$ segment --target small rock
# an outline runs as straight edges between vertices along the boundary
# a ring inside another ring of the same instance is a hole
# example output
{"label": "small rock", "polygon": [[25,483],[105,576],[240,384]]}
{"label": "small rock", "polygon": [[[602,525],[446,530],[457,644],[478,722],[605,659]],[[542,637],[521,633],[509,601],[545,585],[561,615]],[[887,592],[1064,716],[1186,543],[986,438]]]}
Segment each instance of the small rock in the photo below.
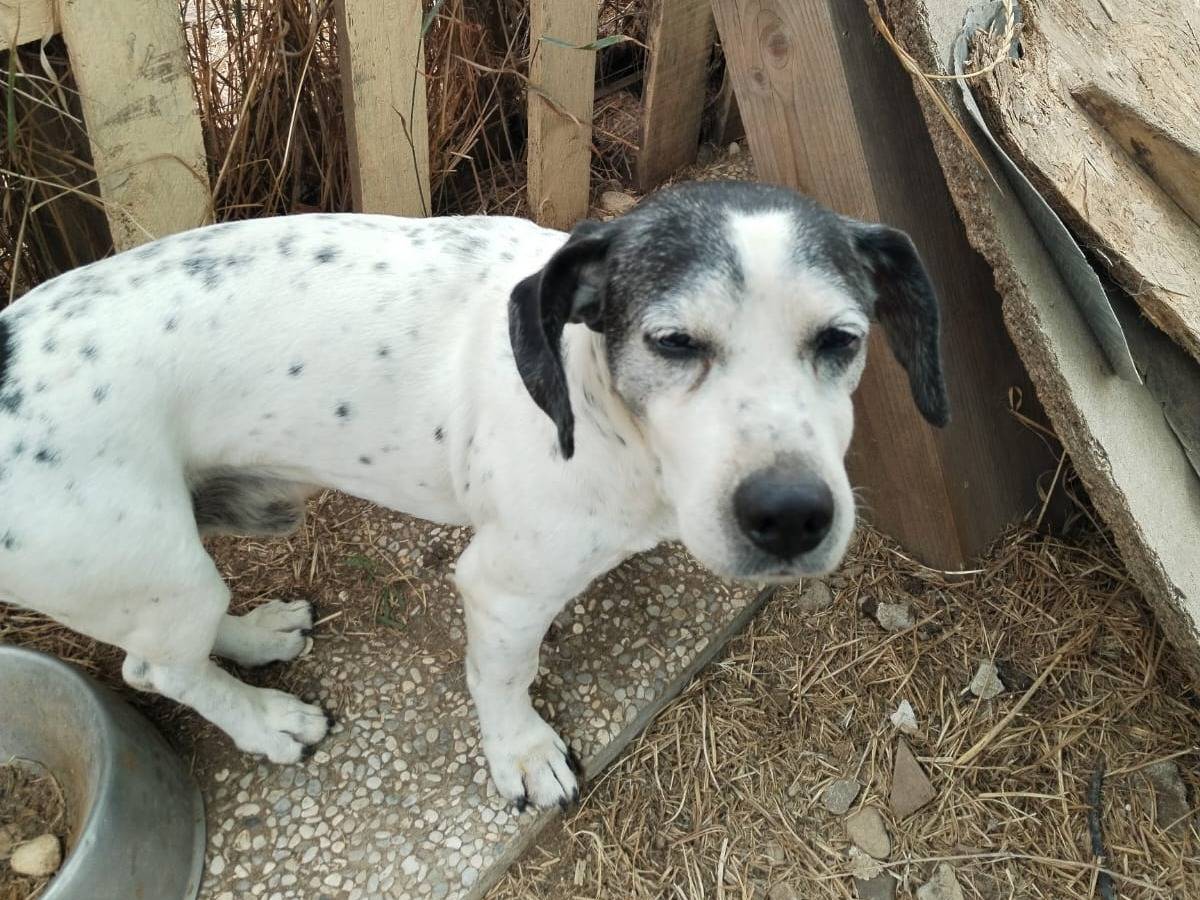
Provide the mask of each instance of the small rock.
{"label": "small rock", "polygon": [[1156,821],[1159,827],[1176,832],[1186,831],[1188,816],[1190,809],[1187,799],[1187,791],[1175,762],[1170,759],[1153,763],[1145,768],[1145,774],[1154,788]]}
{"label": "small rock", "polygon": [[890,720],[895,728],[905,734],[912,735],[917,733],[918,725],[915,713],[909,701],[906,699],[901,701],[896,711],[890,715]]}
{"label": "small rock", "polygon": [[896,892],[896,882],[892,875],[886,872],[882,872],[870,880],[854,879],[857,896],[862,900],[895,900]]}
{"label": "small rock", "polygon": [[862,785],[855,779],[839,779],[830,783],[823,793],[822,800],[826,810],[835,815],[844,815],[859,793]]}
{"label": "small rock", "polygon": [[771,863],[778,865],[783,865],[786,861],[786,857],[785,852],[780,844],[774,841],[770,841],[764,847],[764,853]]}
{"label": "small rock", "polygon": [[882,864],[855,846],[851,846],[849,853],[852,876],[856,879],[866,881],[873,879],[883,872]]}
{"label": "small rock", "polygon": [[10,860],[10,866],[17,874],[36,877],[41,877],[55,873],[61,862],[61,850],[58,838],[52,834],[44,834],[14,848]]}
{"label": "small rock", "polygon": [[909,606],[904,603],[880,603],[876,606],[875,615],[876,621],[885,631],[896,632],[909,628],[914,624]]}
{"label": "small rock", "polygon": [[735,157],[741,155],[742,149],[739,143],[735,141],[730,143],[728,147],[728,152],[730,156]]}
{"label": "small rock", "polygon": [[834,603],[834,596],[828,584],[822,580],[811,579],[805,583],[799,596],[797,604],[801,611],[808,613],[815,613],[826,609]]}
{"label": "small rock", "polygon": [[620,215],[632,210],[638,201],[629,194],[617,191],[604,191],[599,198],[599,206],[603,211],[612,215]]}
{"label": "small rock", "polygon": [[947,863],[942,863],[937,868],[932,878],[917,890],[917,900],[965,900],[964,895],[958,881],[955,868]]}
{"label": "small rock", "polygon": [[935,791],[906,742],[902,738],[898,743],[894,764],[890,802],[893,813],[898,820],[903,820],[933,800],[937,796]]}
{"label": "small rock", "polygon": [[799,892],[793,885],[785,883],[780,883],[771,887],[768,892],[768,900],[803,900],[802,896]]}
{"label": "small rock", "polygon": [[855,846],[878,860],[886,860],[891,853],[891,842],[881,813],[874,807],[865,807],[850,815],[845,820],[845,828],[849,838]]}
{"label": "small rock", "polygon": [[982,660],[979,665],[973,678],[969,685],[970,692],[981,699],[990,700],[1002,693],[1005,689],[1004,684],[999,677],[997,666],[989,660]]}

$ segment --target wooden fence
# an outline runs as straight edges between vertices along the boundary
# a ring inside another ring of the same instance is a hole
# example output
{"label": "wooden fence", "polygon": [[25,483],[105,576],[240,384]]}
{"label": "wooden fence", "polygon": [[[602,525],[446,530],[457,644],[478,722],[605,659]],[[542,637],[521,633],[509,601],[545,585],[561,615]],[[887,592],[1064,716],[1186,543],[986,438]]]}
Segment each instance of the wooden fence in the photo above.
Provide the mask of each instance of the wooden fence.
{"label": "wooden fence", "polygon": [[[101,196],[117,251],[208,221],[211,202],[201,125],[193,94],[181,20],[176,3],[153,0],[0,0],[0,49],[63,34],[78,88]],[[421,0],[337,0],[336,7],[354,206],[360,211],[423,216],[430,210],[429,142],[426,115]],[[531,52],[528,98],[528,192],[535,220],[566,229],[588,211],[597,9],[595,0],[531,0]],[[706,65],[713,40],[713,16],[709,0],[664,0],[655,7],[650,31],[641,150],[637,163],[638,186],[648,189],[695,158],[705,95]]]}

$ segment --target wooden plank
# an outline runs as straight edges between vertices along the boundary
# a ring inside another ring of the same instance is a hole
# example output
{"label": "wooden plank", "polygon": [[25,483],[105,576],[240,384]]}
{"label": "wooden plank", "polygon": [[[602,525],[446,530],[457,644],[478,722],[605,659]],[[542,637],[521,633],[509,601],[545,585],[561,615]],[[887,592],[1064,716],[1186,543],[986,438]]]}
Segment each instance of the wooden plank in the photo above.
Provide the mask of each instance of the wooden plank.
{"label": "wooden plank", "polygon": [[710,0],[657,0],[652,9],[648,35],[649,61],[643,93],[642,132],[636,163],[637,187],[643,191],[649,191],[696,158],[706,90],[707,65],[713,41],[713,18]]}
{"label": "wooden plank", "polygon": [[[999,141],[1086,246],[1097,248],[1115,280],[1133,295],[1148,318],[1200,362],[1200,228],[1067,90],[1093,81],[1159,128],[1195,140],[1200,133],[1200,45],[1196,37],[1196,0],[1163,0],[1149,5],[1140,0],[1038,0],[1036,16],[1026,17],[1020,36],[1026,51],[1021,59],[999,65],[977,81],[977,96]],[[1195,181],[1181,189],[1194,200],[1200,189]],[[990,48],[976,50],[990,57]]]}
{"label": "wooden plank", "polygon": [[92,0],[60,0],[61,26],[79,92],[98,182],[116,249],[120,251],[154,238],[202,225],[210,214],[210,199],[204,143],[192,86],[178,6],[153,0],[124,0],[118,3],[97,3]]}
{"label": "wooden plank", "polygon": [[940,432],[924,424],[913,406],[905,376],[876,331],[870,342],[870,360],[856,399],[858,415],[850,462],[852,477],[863,488],[869,517],[929,564],[958,568],[1036,503],[1035,476],[1051,463],[1032,434],[1016,425],[1005,409],[1010,386],[1021,389],[1028,405],[1035,396],[1003,326],[991,272],[969,246],[953,208],[909,80],[883,42],[875,37],[864,3],[841,0],[713,0],[717,25],[760,178],[798,188],[846,215],[889,223],[911,234],[942,298],[944,363],[952,407],[952,423]]}
{"label": "wooden plank", "polygon": [[1200,226],[1200,147],[1195,142],[1200,136],[1200,122],[1192,129],[1190,137],[1173,129],[1170,124],[1152,121],[1144,110],[1131,104],[1127,98],[1118,97],[1108,88],[1094,81],[1090,81],[1072,91],[1072,96],[1120,145],[1125,152],[1183,209],[1196,224]]}
{"label": "wooden plank", "polygon": [[338,34],[354,208],[362,212],[414,216],[430,214],[429,144],[421,26],[423,14],[421,0],[337,0]]}
{"label": "wooden plank", "polygon": [[[533,219],[540,224],[555,228],[568,228],[587,215],[589,203],[592,121],[594,97],[595,51],[574,49],[596,41],[598,16],[596,0],[531,0],[531,56],[528,98],[528,187]],[[544,40],[544,36],[572,45],[568,48]]]}
{"label": "wooden plank", "polygon": [[59,28],[53,0],[0,0],[0,51],[29,42],[38,41],[58,33]]}

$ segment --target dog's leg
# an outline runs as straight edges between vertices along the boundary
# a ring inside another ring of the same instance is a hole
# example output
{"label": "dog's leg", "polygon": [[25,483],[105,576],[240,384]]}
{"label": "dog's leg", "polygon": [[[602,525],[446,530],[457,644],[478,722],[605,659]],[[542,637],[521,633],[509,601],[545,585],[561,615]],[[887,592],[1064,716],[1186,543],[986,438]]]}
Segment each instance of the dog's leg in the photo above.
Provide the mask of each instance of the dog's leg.
{"label": "dog's leg", "polygon": [[313,625],[312,605],[306,601],[288,601],[274,600],[263,604],[241,616],[225,615],[218,626],[213,652],[242,666],[253,667],[296,658],[304,649],[307,636]]}
{"label": "dog's leg", "polygon": [[464,601],[468,640],[466,667],[467,682],[480,722],[482,747],[498,792],[523,808],[527,801],[542,807],[572,803],[579,798],[578,785],[566,744],[533,708],[528,691],[537,673],[540,643],[555,616],[589,579],[555,579],[552,564],[543,562],[533,579],[526,576],[534,570],[516,563],[516,546],[494,531],[480,531],[457,562],[456,580]]}
{"label": "dog's leg", "polygon": [[[306,748],[323,738],[329,725],[324,711],[284,692],[249,686],[217,666],[210,658],[218,637],[226,621],[229,592],[206,554],[191,568],[191,586],[159,590],[152,600],[128,606],[130,613],[119,633],[107,638],[128,652],[122,669],[126,682],[139,689],[153,691],[187,705],[226,732],[241,750],[265,755],[273,762],[285,763],[298,761]],[[244,638],[244,625],[234,629]],[[204,553],[197,541],[198,554]]]}

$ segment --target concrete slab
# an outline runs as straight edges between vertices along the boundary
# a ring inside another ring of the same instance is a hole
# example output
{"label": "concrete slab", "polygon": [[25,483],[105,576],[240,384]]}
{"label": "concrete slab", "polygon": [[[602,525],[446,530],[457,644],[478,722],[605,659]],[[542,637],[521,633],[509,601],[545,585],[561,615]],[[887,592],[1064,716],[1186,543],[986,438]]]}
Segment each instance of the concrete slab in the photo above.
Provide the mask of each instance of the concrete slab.
{"label": "concrete slab", "polygon": [[[465,529],[440,528],[372,509],[379,522],[375,549],[413,575],[401,602],[390,603],[373,634],[318,635],[312,653],[288,666],[287,681],[299,693],[317,697],[338,715],[338,724],[309,761],[293,767],[272,766],[225,750],[220,735],[202,735],[194,749],[198,759],[210,753],[224,756],[220,768],[200,767],[201,788],[208,807],[209,846],[202,898],[478,898],[556,813],[518,812],[497,796],[486,774],[461,664],[464,638],[461,610],[450,580],[453,563],[469,536]],[[541,675],[534,688],[535,704],[579,752],[590,774],[604,767],[758,609],[756,591],[717,582],[680,549],[667,546],[620,566],[564,612],[543,651]],[[341,549],[349,556],[359,552],[350,544]]]}

